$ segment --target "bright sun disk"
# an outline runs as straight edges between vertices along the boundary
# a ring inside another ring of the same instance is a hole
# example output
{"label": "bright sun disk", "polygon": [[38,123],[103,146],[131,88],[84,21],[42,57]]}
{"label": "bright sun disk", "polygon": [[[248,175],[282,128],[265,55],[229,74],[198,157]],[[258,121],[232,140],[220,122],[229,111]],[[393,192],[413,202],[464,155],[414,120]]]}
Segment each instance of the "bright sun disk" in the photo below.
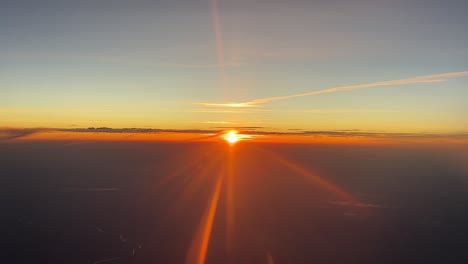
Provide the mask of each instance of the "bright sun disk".
{"label": "bright sun disk", "polygon": [[229,143],[232,144],[236,143],[239,139],[238,132],[234,130],[230,131],[228,133],[224,134],[223,138]]}

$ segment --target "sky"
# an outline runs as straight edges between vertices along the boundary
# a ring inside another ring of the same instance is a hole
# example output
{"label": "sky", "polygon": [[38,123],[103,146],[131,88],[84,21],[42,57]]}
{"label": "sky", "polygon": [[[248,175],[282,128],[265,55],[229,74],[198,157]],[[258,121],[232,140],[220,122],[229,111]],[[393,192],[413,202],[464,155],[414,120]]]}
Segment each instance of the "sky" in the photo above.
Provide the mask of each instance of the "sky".
{"label": "sky", "polygon": [[209,129],[219,127],[255,126],[267,131],[287,131],[291,129],[339,131],[347,130],[420,133],[464,133],[468,131],[468,86],[468,22],[466,1],[285,1],[271,0],[247,1],[243,0],[129,1],[112,0],[89,1],[8,1],[3,1],[0,13],[0,127],[33,128],[64,128],[102,126],[117,128]]}

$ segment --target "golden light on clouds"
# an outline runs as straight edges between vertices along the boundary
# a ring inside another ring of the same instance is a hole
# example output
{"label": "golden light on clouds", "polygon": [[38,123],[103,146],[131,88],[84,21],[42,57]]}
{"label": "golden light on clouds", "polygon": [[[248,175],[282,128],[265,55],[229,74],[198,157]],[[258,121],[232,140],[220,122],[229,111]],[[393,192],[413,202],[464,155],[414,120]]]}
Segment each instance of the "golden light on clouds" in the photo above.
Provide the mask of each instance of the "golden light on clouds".
{"label": "golden light on clouds", "polygon": [[207,107],[231,107],[236,108],[255,107],[260,107],[257,105],[246,102],[247,103],[232,103],[234,102],[228,103],[211,103],[204,102],[200,103],[194,103],[197,105]]}

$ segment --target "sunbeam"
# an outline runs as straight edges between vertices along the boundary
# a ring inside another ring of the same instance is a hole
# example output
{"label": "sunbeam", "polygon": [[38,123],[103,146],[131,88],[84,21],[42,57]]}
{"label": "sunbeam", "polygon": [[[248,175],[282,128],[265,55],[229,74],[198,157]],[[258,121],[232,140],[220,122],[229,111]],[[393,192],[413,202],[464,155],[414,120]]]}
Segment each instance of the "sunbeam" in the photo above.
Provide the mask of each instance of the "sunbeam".
{"label": "sunbeam", "polygon": [[212,229],[218,203],[223,179],[222,175],[218,175],[218,178],[210,200],[208,208],[206,210],[199,227],[193,239],[188,252],[185,263],[188,264],[204,264],[207,252]]}
{"label": "sunbeam", "polygon": [[273,258],[270,252],[268,252],[267,255],[267,263],[270,264],[274,264],[275,263]]}
{"label": "sunbeam", "polygon": [[220,18],[218,10],[218,0],[211,0],[211,6],[213,26],[215,36],[216,46],[216,51],[218,62],[218,66],[220,70],[221,78],[221,82],[223,89],[227,89],[227,80],[225,66],[225,56],[223,40],[221,24]]}
{"label": "sunbeam", "polygon": [[226,180],[225,186],[226,190],[226,244],[228,255],[232,250],[232,244],[234,241],[234,227],[235,223],[234,200],[234,149],[230,148],[228,151],[227,161]]}
{"label": "sunbeam", "polygon": [[[156,186],[160,188],[165,186],[175,179],[179,175],[183,174],[188,171],[192,170],[195,166],[199,165],[203,160],[208,158],[207,154],[214,152],[214,146],[209,146],[203,145],[203,149],[198,149],[187,154],[185,154],[188,158],[183,159],[189,161],[183,164],[178,164],[175,170],[160,179]],[[175,159],[177,160],[172,159],[171,162],[178,162],[182,158]]]}
{"label": "sunbeam", "polygon": [[257,148],[255,149],[265,154],[273,160],[304,177],[306,179],[324,188],[337,195],[341,199],[355,203],[357,203],[358,199],[348,192],[344,190],[338,186],[326,180],[315,173],[313,173],[302,167],[294,163],[283,157],[279,154],[268,151],[262,148]]}
{"label": "sunbeam", "polygon": [[204,165],[203,169],[198,173],[192,173],[188,182],[183,191],[178,198],[171,203],[173,204],[170,208],[170,212],[172,212],[167,215],[173,216],[175,214],[179,214],[183,213],[186,208],[190,206],[190,200],[196,197],[196,196],[205,184],[208,184],[209,180],[209,176],[213,174],[215,167],[218,166],[220,161],[222,157],[217,156],[212,159],[208,160]]}

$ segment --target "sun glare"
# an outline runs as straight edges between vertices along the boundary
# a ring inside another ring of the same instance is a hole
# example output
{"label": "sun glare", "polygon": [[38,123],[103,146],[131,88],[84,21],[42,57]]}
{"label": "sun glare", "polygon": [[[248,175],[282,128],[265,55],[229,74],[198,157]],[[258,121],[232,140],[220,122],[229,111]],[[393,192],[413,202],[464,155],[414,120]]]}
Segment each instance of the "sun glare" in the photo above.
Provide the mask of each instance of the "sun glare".
{"label": "sun glare", "polygon": [[239,131],[235,130],[231,130],[222,134],[221,137],[223,139],[228,143],[231,145],[233,145],[238,142],[240,141],[247,140],[251,140],[253,139],[253,135],[244,134],[240,134]]}
{"label": "sun glare", "polygon": [[230,145],[234,144],[239,140],[238,133],[237,131],[233,130],[230,131],[223,135],[223,137]]}

